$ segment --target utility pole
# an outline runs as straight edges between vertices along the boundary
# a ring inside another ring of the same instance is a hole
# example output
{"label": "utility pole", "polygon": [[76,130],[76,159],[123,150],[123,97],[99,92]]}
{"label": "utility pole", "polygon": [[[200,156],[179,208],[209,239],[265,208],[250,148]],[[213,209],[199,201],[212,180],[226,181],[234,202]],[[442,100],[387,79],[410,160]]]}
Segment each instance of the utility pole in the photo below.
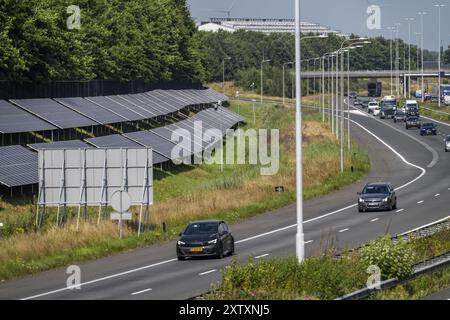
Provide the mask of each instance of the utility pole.
{"label": "utility pole", "polygon": [[439,45],[438,64],[438,106],[441,107],[441,8],[446,6],[442,4],[436,4],[438,5],[433,5],[438,8],[438,38]]}
{"label": "utility pole", "polygon": [[424,43],[424,39],[423,20],[423,16],[427,14],[426,12],[419,12],[416,14],[419,14],[421,19],[421,86],[422,98],[422,102],[424,102],[424,57],[423,53]]}
{"label": "utility pole", "polygon": [[302,141],[302,126],[301,103],[301,42],[300,38],[301,34],[300,27],[300,0],[295,0],[295,50],[296,72],[296,151],[296,200],[297,222],[296,245],[296,255],[299,263],[303,263],[305,254],[304,245],[303,218],[303,185],[302,176],[303,172]]}
{"label": "utility pole", "polygon": [[410,94],[411,90],[410,88],[411,84],[411,21],[414,21],[414,18],[405,18],[405,19],[408,23],[408,79],[407,90],[407,94],[410,99],[411,96]]}

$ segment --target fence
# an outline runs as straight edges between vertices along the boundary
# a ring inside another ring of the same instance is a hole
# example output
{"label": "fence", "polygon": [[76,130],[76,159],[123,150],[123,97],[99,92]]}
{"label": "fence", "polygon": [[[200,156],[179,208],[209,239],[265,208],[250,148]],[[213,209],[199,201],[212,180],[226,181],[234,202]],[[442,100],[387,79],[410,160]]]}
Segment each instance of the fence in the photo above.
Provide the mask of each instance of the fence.
{"label": "fence", "polygon": [[20,99],[43,98],[84,97],[93,96],[101,96],[123,94],[129,94],[140,93],[156,89],[195,89],[202,88],[202,84],[189,82],[165,81],[149,83],[143,80],[124,81],[110,80],[71,81],[34,82],[32,81],[0,81],[0,99]]}

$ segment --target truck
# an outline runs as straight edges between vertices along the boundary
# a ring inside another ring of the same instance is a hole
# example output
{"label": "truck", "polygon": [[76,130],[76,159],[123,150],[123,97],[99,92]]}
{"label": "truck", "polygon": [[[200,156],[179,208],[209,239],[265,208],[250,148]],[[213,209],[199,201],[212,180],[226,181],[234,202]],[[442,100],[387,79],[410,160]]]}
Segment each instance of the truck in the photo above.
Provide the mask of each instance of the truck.
{"label": "truck", "polygon": [[396,110],[397,110],[397,102],[395,96],[385,96],[382,100],[380,104],[380,117],[381,119],[388,118],[393,118]]}
{"label": "truck", "polygon": [[406,102],[404,106],[404,110],[406,114],[406,117],[411,117],[409,116],[415,117],[419,117],[420,115],[419,105],[418,105],[417,101],[413,100],[406,100]]}
{"label": "truck", "polygon": [[450,85],[441,85],[441,89],[442,99],[445,105],[450,105]]}
{"label": "truck", "polygon": [[380,82],[369,82],[368,85],[368,96],[371,97],[381,97],[382,87],[382,83]]}

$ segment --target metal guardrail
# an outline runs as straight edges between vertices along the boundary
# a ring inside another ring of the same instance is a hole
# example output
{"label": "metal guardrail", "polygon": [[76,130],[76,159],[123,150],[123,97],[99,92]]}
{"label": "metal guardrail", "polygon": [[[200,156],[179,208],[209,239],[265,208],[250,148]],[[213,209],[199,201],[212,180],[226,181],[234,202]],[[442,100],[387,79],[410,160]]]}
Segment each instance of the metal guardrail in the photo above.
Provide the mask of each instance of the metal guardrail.
{"label": "metal guardrail", "polygon": [[392,288],[399,285],[403,284],[412,280],[423,274],[430,273],[443,268],[450,266],[450,251],[444,254],[421,263],[415,266],[415,270],[413,274],[409,276],[402,279],[391,279],[381,282],[379,290],[378,288],[369,289],[371,288],[366,288],[355,291],[349,294],[343,296],[334,300],[357,300],[362,299],[367,297],[371,294]]}
{"label": "metal guardrail", "polygon": [[[450,266],[450,251],[441,255],[422,262],[415,265],[413,274],[407,277],[400,279],[391,279],[381,282],[379,288],[364,288],[353,292],[338,298],[335,300],[356,300],[365,298],[373,293],[383,291],[405,283],[414,279],[421,275],[432,272],[445,267]],[[435,223],[392,237],[393,241],[397,241],[400,239],[407,241],[414,240],[430,236],[438,232],[446,230],[450,230],[450,216]],[[363,246],[350,251],[357,251],[361,250],[365,246]]]}

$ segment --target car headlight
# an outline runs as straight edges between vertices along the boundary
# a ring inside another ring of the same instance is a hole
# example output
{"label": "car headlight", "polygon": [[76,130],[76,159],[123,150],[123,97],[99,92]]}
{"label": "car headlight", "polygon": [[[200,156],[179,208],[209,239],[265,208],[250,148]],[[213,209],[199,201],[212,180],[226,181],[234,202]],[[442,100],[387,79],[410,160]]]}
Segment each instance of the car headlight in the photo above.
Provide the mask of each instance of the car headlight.
{"label": "car headlight", "polygon": [[383,202],[388,202],[389,198],[387,197],[383,199]]}
{"label": "car headlight", "polygon": [[178,245],[185,245],[185,242],[182,241],[178,241]]}
{"label": "car headlight", "polygon": [[217,243],[217,239],[213,239],[215,240],[208,241],[208,244],[216,244]]}
{"label": "car headlight", "polygon": [[364,199],[360,198],[359,199],[358,201],[360,202],[364,202]]}

